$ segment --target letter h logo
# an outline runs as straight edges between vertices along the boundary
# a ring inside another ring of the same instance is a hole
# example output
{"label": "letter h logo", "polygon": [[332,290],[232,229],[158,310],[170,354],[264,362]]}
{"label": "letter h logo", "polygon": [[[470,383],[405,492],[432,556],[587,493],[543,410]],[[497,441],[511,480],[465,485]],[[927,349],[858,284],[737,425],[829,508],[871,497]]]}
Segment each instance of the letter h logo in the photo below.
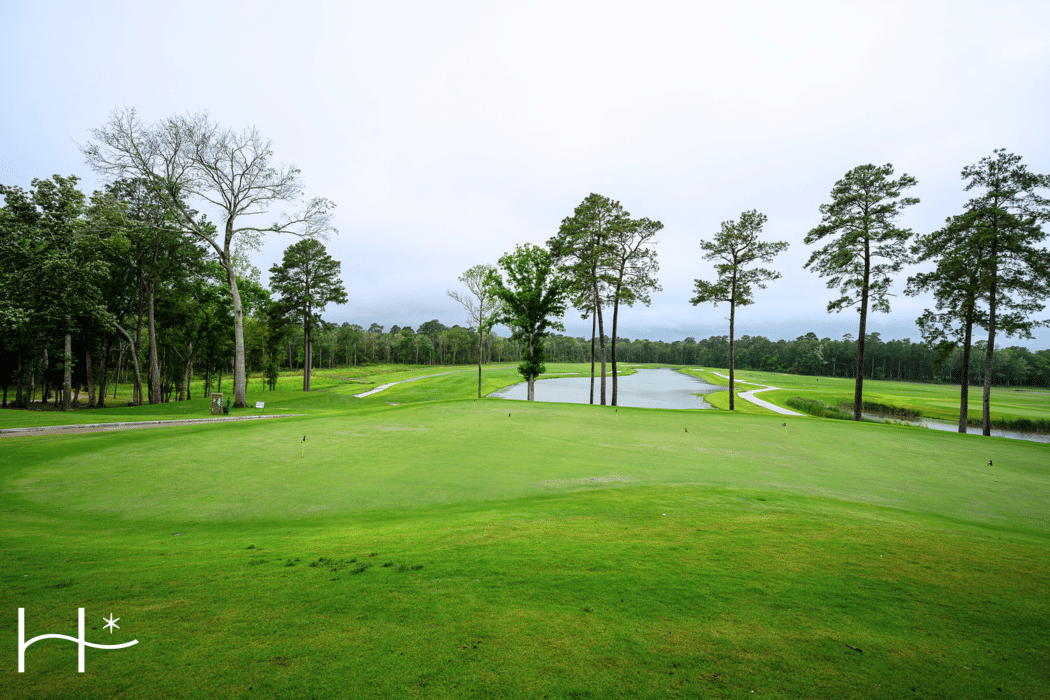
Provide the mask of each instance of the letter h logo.
{"label": "letter h logo", "polygon": [[24,656],[26,648],[33,643],[43,639],[54,638],[76,642],[78,646],[78,672],[85,673],[85,647],[89,646],[93,648],[106,649],[119,649],[129,647],[137,644],[138,640],[116,645],[105,645],[92,643],[85,641],[85,608],[78,608],[78,625],[79,633],[77,638],[59,634],[44,634],[25,641],[25,617],[24,608],[18,608],[18,632],[19,638],[18,661],[18,673],[24,673]]}

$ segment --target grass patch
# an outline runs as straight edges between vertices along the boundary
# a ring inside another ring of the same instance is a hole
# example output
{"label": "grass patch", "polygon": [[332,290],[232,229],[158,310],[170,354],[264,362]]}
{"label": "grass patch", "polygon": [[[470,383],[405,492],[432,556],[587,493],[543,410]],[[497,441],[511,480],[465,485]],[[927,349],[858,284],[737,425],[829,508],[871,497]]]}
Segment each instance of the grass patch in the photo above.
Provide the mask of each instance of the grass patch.
{"label": "grass patch", "polygon": [[[792,420],[740,413],[621,408],[615,416],[595,406],[564,404],[516,404],[512,422],[499,400],[475,400],[477,374],[452,374],[397,386],[398,407],[382,394],[355,400],[356,387],[400,374],[392,373],[276,401],[309,415],[287,420],[60,436],[4,438],[0,444],[0,591],[10,632],[19,606],[26,609],[26,636],[76,633],[76,609],[85,606],[91,643],[140,642],[126,650],[86,650],[86,674],[77,674],[74,644],[49,639],[26,649],[26,674],[17,673],[14,651],[0,667],[0,698],[299,697],[401,697],[663,697],[897,698],[902,697],[1050,697],[1050,599],[1050,448],[1041,444],[845,421]],[[110,634],[101,619],[112,612],[121,622]],[[498,369],[493,383],[516,379]]]}
{"label": "grass patch", "polygon": [[854,420],[854,416],[852,406],[848,410],[844,407],[831,406],[817,399],[810,399],[799,397],[788,398],[785,403],[790,407],[816,417],[833,419],[838,420]]}

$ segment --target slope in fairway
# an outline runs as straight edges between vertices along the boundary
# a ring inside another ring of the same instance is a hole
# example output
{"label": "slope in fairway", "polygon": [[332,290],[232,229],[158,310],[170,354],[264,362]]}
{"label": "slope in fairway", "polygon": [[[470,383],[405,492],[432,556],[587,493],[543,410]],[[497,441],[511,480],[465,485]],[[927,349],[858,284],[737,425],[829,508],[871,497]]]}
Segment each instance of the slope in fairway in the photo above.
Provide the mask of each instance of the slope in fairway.
{"label": "slope in fairway", "polygon": [[749,415],[445,399],[476,389],[476,377],[466,373],[401,385],[367,399],[347,399],[342,386],[298,401],[325,407],[311,416],[271,422],[3,440],[0,444],[0,591],[11,631],[19,606],[27,609],[27,637],[47,633],[76,634],[76,607],[85,607],[92,620],[112,613],[124,619],[112,634],[89,621],[88,641],[115,644],[139,638],[138,646],[119,651],[87,650],[87,674],[76,674],[76,645],[51,639],[26,650],[27,673],[17,674],[15,648],[0,667],[0,697],[408,697],[752,697],[902,697],[1036,697],[1050,694],[1047,588],[1050,584],[1050,449],[1039,444],[896,427]]}

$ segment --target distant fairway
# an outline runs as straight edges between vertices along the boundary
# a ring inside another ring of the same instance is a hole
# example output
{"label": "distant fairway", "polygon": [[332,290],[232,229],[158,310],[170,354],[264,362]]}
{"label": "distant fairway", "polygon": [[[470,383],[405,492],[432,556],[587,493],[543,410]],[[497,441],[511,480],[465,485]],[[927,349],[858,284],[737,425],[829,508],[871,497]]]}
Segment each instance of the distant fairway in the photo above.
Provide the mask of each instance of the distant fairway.
{"label": "distant fairway", "polygon": [[[960,385],[864,379],[864,401],[890,407],[915,411],[926,417],[952,422],[958,422],[959,412]],[[853,405],[855,382],[852,378],[831,378],[745,370],[736,373],[736,380],[780,387],[780,391],[762,392],[761,398],[786,407],[786,400],[795,396],[820,400],[830,405]],[[1015,387],[993,386],[991,394],[991,419],[1014,419],[1021,418],[1050,420],[1050,389],[1039,387]],[[983,387],[971,386],[969,391],[968,416],[972,419],[981,419]],[[689,371],[714,383],[729,384],[726,380],[715,377],[709,372]],[[754,387],[744,384],[737,391],[746,391]]]}
{"label": "distant fairway", "polygon": [[[0,666],[0,697],[409,697],[753,697],[901,697],[917,687],[925,697],[1050,696],[1050,600],[1050,447],[1034,443],[893,426],[715,411],[685,411],[475,400],[477,374],[464,372],[403,384],[361,400],[352,396],[375,386],[448,367],[371,375],[333,374],[313,380],[323,390],[304,395],[285,377],[264,410],[308,413],[270,421],[75,435],[0,439],[0,592],[11,631],[17,607],[26,607],[28,635],[75,632],[77,606],[93,618],[114,613],[124,619],[116,633],[88,630],[89,642],[141,641],[128,651],[87,651],[87,674],[76,674],[76,645],[48,640],[26,650],[27,673],[15,673],[15,643]],[[110,412],[147,418],[207,413],[200,401]],[[486,393],[517,380],[512,367],[485,369]]]}

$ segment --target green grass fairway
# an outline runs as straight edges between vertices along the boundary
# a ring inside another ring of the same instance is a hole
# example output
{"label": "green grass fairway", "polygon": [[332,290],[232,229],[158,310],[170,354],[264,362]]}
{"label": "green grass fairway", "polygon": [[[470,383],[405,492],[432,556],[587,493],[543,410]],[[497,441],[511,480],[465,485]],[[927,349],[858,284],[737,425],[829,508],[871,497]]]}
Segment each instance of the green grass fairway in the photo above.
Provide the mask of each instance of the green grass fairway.
{"label": "green grass fairway", "polygon": [[[401,384],[364,399],[353,396],[380,384],[453,369],[429,367],[381,373],[322,371],[309,395],[294,391],[295,377],[282,377],[279,392],[250,391],[249,401],[266,400],[266,411],[308,414],[275,420],[71,435],[0,438],[0,620],[8,631],[0,658],[0,698],[397,697],[616,698],[999,698],[1050,698],[1050,447],[1044,444],[892,426],[718,411],[679,411],[476,399],[476,369]],[[25,651],[26,673],[17,673],[17,609],[26,608],[26,639],[47,633],[76,636],[78,607],[87,608],[87,642],[137,645],[123,650],[86,649],[86,673],[77,673],[77,644],[53,638],[35,643]],[[204,398],[180,404],[74,413],[85,422],[207,414]],[[485,392],[517,381],[511,365],[485,367]],[[589,372],[580,365],[551,365],[550,372]],[[120,617],[111,634],[102,617]]]}
{"label": "green grass fairway", "polygon": [[[864,379],[864,401],[920,413],[923,417],[953,422],[958,422],[960,386],[947,384],[932,384],[884,380]],[[830,405],[853,404],[855,380],[851,378],[830,378],[746,370],[735,372],[735,378],[741,382],[775,386],[783,390],[762,392],[760,398],[783,407],[790,408],[786,403],[789,398],[798,397],[820,400]],[[1050,420],[1050,390],[1043,388],[1021,387],[993,387],[991,397],[992,418],[1009,420],[1021,418]],[[968,414],[971,419],[981,419],[981,386],[970,386]],[[715,384],[728,385],[728,381],[714,375],[714,370],[726,374],[727,370],[688,369],[688,373]],[[728,409],[728,394],[714,394],[716,406]],[[737,393],[756,388],[750,384],[742,384],[737,387]],[[765,411],[753,406],[745,407],[748,412]],[[737,410],[746,402],[738,399]]]}

